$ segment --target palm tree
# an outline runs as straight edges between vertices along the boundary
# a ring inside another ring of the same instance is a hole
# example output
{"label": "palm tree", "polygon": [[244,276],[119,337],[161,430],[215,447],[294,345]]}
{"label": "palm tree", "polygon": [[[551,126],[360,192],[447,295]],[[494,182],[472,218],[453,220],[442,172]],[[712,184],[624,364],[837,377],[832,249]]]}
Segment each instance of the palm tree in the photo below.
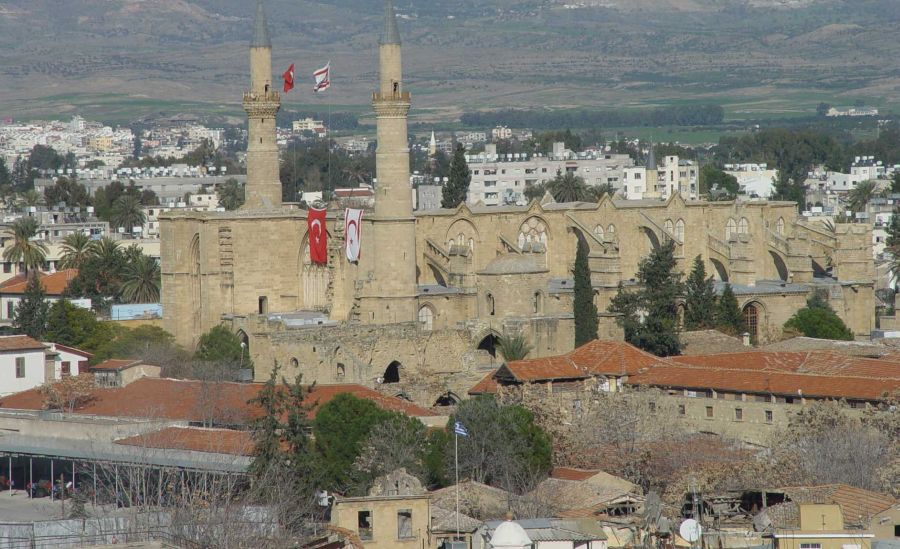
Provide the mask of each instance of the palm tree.
{"label": "palm tree", "polygon": [[549,182],[548,187],[556,202],[563,203],[583,201],[588,198],[588,191],[584,179],[571,172],[567,172],[564,174],[559,173],[553,180]]}
{"label": "palm tree", "polygon": [[116,228],[123,227],[129,234],[133,227],[142,226],[146,219],[139,197],[128,195],[123,195],[117,199],[113,207],[111,221]]}
{"label": "palm tree", "polygon": [[525,359],[532,349],[532,346],[528,344],[527,340],[523,334],[516,334],[514,335],[505,335],[500,338],[496,348],[502,355],[507,362],[521,360]]}
{"label": "palm tree", "polygon": [[871,179],[860,183],[848,193],[848,203],[850,210],[856,213],[864,211],[870,200],[876,195],[877,187],[877,183]]}
{"label": "palm tree", "polygon": [[145,255],[141,255],[136,259],[128,263],[124,269],[121,290],[121,296],[124,301],[130,303],[155,303],[159,301],[160,297],[161,276],[159,266],[155,259]]}
{"label": "palm tree", "polygon": [[81,232],[77,232],[67,235],[63,240],[62,247],[62,253],[59,265],[60,269],[80,269],[88,259],[92,256],[94,245],[89,236]]}
{"label": "palm tree", "polygon": [[39,205],[43,202],[43,198],[38,192],[33,189],[30,189],[21,194],[18,201],[20,209],[27,207],[35,207]]}
{"label": "palm tree", "polygon": [[592,201],[598,201],[605,195],[612,197],[616,196],[617,190],[611,183],[605,183],[603,184],[589,187],[587,194]]}
{"label": "palm tree", "polygon": [[30,269],[39,269],[44,264],[48,250],[47,246],[43,242],[32,240],[36,235],[40,225],[34,217],[24,217],[15,221],[12,225],[13,244],[3,252],[3,260],[16,264],[23,263],[26,275]]}

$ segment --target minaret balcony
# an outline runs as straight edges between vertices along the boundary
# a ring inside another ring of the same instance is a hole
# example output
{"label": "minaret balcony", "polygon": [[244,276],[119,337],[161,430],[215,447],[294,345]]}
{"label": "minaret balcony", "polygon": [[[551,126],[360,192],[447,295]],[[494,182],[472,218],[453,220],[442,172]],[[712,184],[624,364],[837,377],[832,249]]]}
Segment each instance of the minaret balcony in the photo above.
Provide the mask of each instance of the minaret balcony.
{"label": "minaret balcony", "polygon": [[402,102],[407,103],[411,102],[411,94],[407,91],[396,91],[389,93],[373,92],[373,103],[396,102]]}
{"label": "minaret balcony", "polygon": [[243,107],[250,117],[274,117],[276,113],[280,110],[281,104],[280,94],[277,92],[269,92],[261,94],[253,92],[245,92],[243,95]]}

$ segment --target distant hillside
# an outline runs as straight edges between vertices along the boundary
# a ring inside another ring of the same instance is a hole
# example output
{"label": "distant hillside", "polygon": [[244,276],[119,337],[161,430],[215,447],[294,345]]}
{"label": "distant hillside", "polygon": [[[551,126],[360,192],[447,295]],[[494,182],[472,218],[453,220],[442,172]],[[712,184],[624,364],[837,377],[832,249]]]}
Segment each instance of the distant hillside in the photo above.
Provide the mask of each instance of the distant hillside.
{"label": "distant hillside", "polygon": [[[900,95],[900,2],[891,0],[485,0],[397,0],[404,40],[407,79],[414,94],[417,117],[450,119],[472,108],[574,107],[624,108],[685,103],[721,103],[733,112],[811,112],[819,101],[851,104],[857,100],[890,108]],[[125,119],[147,114],[190,112],[227,116],[240,115],[239,97],[247,81],[247,51],[254,2],[243,0],[7,0],[0,4],[0,115],[28,116],[80,113]],[[316,67],[331,59],[335,84],[328,98],[314,97],[304,85],[286,101],[286,107],[326,109],[328,103],[364,110],[376,75],[375,48],[383,10],[380,0],[268,0],[277,71],[294,61],[304,79]]]}

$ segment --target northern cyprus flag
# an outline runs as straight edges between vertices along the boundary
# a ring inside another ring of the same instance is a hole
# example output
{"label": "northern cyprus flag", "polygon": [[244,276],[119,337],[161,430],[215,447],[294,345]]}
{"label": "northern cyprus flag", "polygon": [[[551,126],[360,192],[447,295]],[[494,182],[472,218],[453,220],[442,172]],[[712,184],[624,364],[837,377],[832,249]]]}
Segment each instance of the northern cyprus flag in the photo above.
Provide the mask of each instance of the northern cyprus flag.
{"label": "northern cyprus flag", "polygon": [[351,262],[357,262],[360,256],[361,222],[363,214],[363,210],[355,209],[345,209],[345,225],[346,253],[347,259]]}

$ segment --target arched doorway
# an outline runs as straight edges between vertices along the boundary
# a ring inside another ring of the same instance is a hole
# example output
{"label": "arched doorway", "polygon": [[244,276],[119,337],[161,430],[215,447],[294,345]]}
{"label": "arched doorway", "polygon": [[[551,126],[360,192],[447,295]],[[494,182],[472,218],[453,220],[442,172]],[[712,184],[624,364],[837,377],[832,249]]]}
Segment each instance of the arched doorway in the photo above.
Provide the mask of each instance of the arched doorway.
{"label": "arched doorway", "polygon": [[401,365],[398,361],[394,361],[389,364],[384,373],[382,377],[383,380],[382,383],[387,384],[395,384],[400,382],[400,371]]}
{"label": "arched doorway", "polygon": [[750,336],[751,340],[754,344],[758,342],[759,334],[759,327],[762,317],[762,308],[756,303],[748,303],[743,310],[746,331]]}
{"label": "arched doorway", "polygon": [[479,350],[487,351],[492,357],[496,358],[497,354],[497,350],[496,348],[499,342],[499,337],[492,333],[482,339],[477,348]]}
{"label": "arched doorway", "polygon": [[447,407],[456,406],[460,402],[460,398],[452,392],[448,392],[438,397],[435,402],[434,407]]}

